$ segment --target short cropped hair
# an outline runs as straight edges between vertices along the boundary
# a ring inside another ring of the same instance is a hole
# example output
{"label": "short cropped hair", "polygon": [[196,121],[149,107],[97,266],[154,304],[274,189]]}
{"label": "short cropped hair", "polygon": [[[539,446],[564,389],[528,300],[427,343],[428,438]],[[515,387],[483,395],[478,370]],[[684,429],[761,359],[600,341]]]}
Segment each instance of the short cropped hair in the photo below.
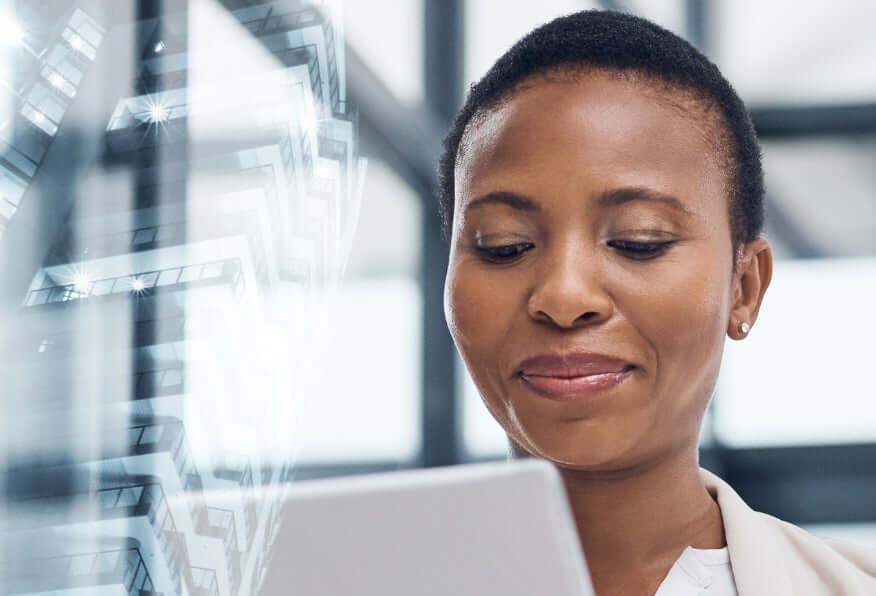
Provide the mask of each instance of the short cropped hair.
{"label": "short cropped hair", "polygon": [[438,169],[438,201],[445,234],[449,240],[453,218],[455,185],[454,172],[460,147],[468,127],[480,117],[499,107],[512,96],[520,84],[536,75],[594,70],[637,76],[692,95],[710,112],[717,111],[719,131],[716,148],[728,175],[728,208],[731,236],[734,248],[758,238],[762,230],[764,217],[764,187],[760,148],[750,116],[742,101],[718,68],[693,46],[678,36],[644,19],[615,11],[587,10],[558,18],[533,30],[507,51],[477,83],[473,84],[445,139]]}

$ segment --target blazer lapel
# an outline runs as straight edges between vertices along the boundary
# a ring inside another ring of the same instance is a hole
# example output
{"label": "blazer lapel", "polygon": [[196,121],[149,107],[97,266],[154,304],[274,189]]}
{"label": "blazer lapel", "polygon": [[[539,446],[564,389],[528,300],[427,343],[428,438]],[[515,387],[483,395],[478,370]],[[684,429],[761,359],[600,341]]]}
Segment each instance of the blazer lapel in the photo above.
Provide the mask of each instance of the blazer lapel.
{"label": "blazer lapel", "polygon": [[700,474],[707,489],[716,500],[721,510],[734,579],[740,596],[793,596],[791,581],[783,556],[783,552],[771,527],[765,523],[760,514],[752,510],[727,483],[701,467]]}

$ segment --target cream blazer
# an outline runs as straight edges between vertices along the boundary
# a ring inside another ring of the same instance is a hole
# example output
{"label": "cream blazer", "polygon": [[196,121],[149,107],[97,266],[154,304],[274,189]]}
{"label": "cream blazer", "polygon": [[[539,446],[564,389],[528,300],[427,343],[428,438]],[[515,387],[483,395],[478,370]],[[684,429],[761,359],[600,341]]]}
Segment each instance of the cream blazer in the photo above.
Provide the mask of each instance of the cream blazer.
{"label": "cream blazer", "polygon": [[876,549],[849,545],[817,537],[791,524],[751,509],[727,483],[708,471],[700,469],[701,478],[721,509],[732,569],[739,596],[876,596]]}

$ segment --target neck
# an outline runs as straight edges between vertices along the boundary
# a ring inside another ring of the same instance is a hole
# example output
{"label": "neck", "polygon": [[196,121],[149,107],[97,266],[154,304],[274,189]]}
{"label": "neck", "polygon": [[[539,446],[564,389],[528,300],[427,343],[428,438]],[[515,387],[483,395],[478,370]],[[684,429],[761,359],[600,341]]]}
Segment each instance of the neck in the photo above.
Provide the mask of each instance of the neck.
{"label": "neck", "polygon": [[686,546],[705,549],[722,547],[726,544],[720,510],[700,479],[695,447],[657,461],[628,470],[600,473],[565,469],[561,470],[582,547],[598,594],[623,593],[653,593]]}

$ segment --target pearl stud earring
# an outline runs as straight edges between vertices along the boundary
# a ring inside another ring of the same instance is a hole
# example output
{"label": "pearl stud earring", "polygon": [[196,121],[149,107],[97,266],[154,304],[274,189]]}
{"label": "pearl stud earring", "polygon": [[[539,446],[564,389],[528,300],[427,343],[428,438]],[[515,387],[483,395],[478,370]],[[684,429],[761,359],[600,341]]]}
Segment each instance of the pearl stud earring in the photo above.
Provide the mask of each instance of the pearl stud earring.
{"label": "pearl stud earring", "polygon": [[741,334],[747,334],[750,330],[751,328],[748,322],[742,322],[738,325],[738,329]]}

